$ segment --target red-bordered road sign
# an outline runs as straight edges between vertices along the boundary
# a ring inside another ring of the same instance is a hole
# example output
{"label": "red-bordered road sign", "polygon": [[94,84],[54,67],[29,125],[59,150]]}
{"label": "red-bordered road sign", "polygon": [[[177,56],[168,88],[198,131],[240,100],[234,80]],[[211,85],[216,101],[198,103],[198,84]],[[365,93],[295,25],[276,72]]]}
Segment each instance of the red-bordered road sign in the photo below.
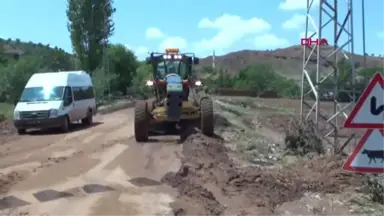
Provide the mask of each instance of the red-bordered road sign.
{"label": "red-bordered road sign", "polygon": [[349,128],[363,128],[380,129],[384,129],[384,78],[380,73],[376,73],[360,97],[352,111],[345,122],[344,127]]}
{"label": "red-bordered road sign", "polygon": [[369,173],[384,173],[384,130],[375,130],[371,129],[366,132],[352,153],[344,164],[343,169],[349,171]]}

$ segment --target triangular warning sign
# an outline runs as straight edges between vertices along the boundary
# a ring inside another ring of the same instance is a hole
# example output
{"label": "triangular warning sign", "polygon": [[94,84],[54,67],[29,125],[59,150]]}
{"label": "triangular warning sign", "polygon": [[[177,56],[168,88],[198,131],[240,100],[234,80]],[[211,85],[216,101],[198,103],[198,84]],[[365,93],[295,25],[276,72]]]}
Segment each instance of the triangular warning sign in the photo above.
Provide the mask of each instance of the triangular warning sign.
{"label": "triangular warning sign", "polygon": [[384,129],[384,79],[380,73],[377,73],[370,82],[360,97],[352,111],[345,122],[344,127],[349,128],[365,128],[380,129]]}
{"label": "triangular warning sign", "polygon": [[374,173],[384,173],[384,130],[368,130],[364,135],[358,144],[345,163],[343,167],[344,170],[359,172]]}

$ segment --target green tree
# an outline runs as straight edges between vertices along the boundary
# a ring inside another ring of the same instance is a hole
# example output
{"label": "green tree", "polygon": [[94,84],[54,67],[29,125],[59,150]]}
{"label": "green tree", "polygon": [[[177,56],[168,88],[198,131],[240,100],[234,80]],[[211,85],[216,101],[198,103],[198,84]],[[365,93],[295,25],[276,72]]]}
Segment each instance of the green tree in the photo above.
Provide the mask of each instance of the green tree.
{"label": "green tree", "polygon": [[382,67],[375,67],[373,68],[365,68],[359,71],[357,74],[363,78],[363,80],[368,80],[368,81],[378,72],[379,72],[384,75],[384,68]]}
{"label": "green tree", "polygon": [[240,71],[236,79],[236,83],[235,87],[240,87],[254,90],[259,92],[267,90],[272,87],[271,85],[276,79],[280,78],[272,69],[269,65],[263,64],[255,64],[245,68]]}
{"label": "green tree", "polygon": [[48,71],[56,72],[59,71],[70,71],[75,69],[73,59],[72,61],[71,55],[67,53],[63,50],[55,48],[55,49],[47,51],[46,51],[41,55],[43,58],[43,64],[47,72]]}
{"label": "green tree", "polygon": [[117,75],[117,79],[113,80],[113,89],[122,93],[126,94],[126,88],[132,85],[132,80],[135,75],[138,65],[136,57],[132,51],[128,50],[125,46],[120,44],[110,45],[108,49],[108,56],[110,71],[112,71]]}
{"label": "green tree", "polygon": [[15,102],[13,101],[18,100],[23,90],[26,83],[30,77],[33,73],[42,72],[43,62],[41,57],[33,56],[26,56],[17,61],[10,62],[7,66],[0,67],[0,77],[2,78],[0,82],[0,101],[6,101],[10,103]]}
{"label": "green tree", "polygon": [[139,97],[145,98],[149,96],[152,92],[152,88],[145,85],[147,80],[151,80],[153,79],[152,70],[152,66],[146,64],[142,62],[137,69],[135,75],[134,79],[133,77],[131,92],[130,93],[136,96],[141,96]]}
{"label": "green tree", "polygon": [[94,87],[96,92],[96,96],[98,99],[102,99],[103,97],[109,93],[110,93],[108,87],[113,81],[117,79],[117,75],[112,73],[107,75],[102,67],[98,67],[97,69],[93,71],[92,78]]}
{"label": "green tree", "polygon": [[114,23],[112,19],[112,16],[115,10],[112,5],[114,0],[68,0],[67,14],[68,22],[68,27],[74,52],[81,63],[82,68],[90,73],[96,69],[101,64],[103,55],[103,46],[108,43],[108,38],[113,35],[114,29]]}
{"label": "green tree", "polygon": [[[0,43],[0,64],[4,64],[6,61],[5,54],[4,45],[3,47],[2,43]],[[2,42],[1,40],[0,42]]]}
{"label": "green tree", "polygon": [[219,76],[217,78],[214,76],[207,76],[202,82],[209,88],[214,88],[219,87],[242,89],[247,90],[251,90],[257,92],[262,92],[268,90],[275,89],[280,96],[288,96],[292,97],[300,95],[300,89],[294,80],[285,78],[285,77],[275,72],[270,65],[264,64],[255,64],[244,68],[235,76],[231,76],[219,70],[218,72]]}

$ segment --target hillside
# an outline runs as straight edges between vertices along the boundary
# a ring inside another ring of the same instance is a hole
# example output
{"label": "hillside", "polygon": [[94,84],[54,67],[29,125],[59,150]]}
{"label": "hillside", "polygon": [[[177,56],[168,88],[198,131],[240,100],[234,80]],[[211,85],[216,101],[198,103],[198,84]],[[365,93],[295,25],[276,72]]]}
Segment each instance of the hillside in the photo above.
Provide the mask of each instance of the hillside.
{"label": "hillside", "polygon": [[[301,79],[301,75],[303,60],[303,48],[300,46],[294,46],[286,48],[269,51],[244,50],[232,52],[222,56],[216,56],[216,66],[225,70],[232,75],[237,74],[239,70],[253,63],[266,63],[271,65],[275,71],[286,76],[297,80]],[[371,68],[374,67],[379,67],[383,65],[383,58],[379,57],[367,56],[367,67]],[[201,59],[198,71],[200,71],[205,67],[211,67],[212,63],[212,56],[208,56],[208,57]],[[308,68],[311,70],[316,70],[316,56],[312,55],[311,59],[308,63]],[[358,65],[363,65],[363,55],[355,55],[355,60]],[[325,63],[321,65],[321,70],[325,73],[331,70],[331,66]],[[322,48],[323,55],[328,55],[332,52],[332,48]]]}
{"label": "hillside", "polygon": [[38,60],[43,64],[46,69],[50,69],[54,71],[70,69],[74,68],[74,59],[72,55],[66,52],[62,49],[57,47],[52,47],[48,44],[44,45],[40,43],[28,42],[24,42],[17,39],[16,40],[4,39],[0,38],[0,65],[4,65],[11,60],[17,60],[21,57],[25,57],[33,58],[34,60]]}
{"label": "hillside", "polygon": [[62,49],[57,47],[53,47],[48,44],[46,45],[39,43],[29,42],[25,42],[21,41],[18,39],[15,40],[7,39],[0,38],[0,54],[3,54],[4,56],[17,58],[17,56],[29,55],[33,55],[46,54],[50,52],[59,52],[67,56],[71,55],[67,53]]}
{"label": "hillside", "polygon": [[[225,70],[231,75],[235,75],[242,69],[250,64],[259,63],[266,63],[272,66],[275,71],[287,77],[297,80],[301,79],[303,48],[298,45],[282,49],[278,49],[269,51],[243,50],[229,53],[222,56],[216,56],[216,66]],[[0,38],[0,53],[2,53],[9,57],[13,57],[25,55],[42,55],[42,53],[49,56],[54,52],[59,53],[67,57],[71,58],[71,62],[67,63],[73,64],[73,59],[61,49],[57,47],[53,48],[48,45],[44,45],[40,43],[36,44],[32,42],[22,42],[18,40],[6,40]],[[383,57],[367,56],[367,67],[370,68],[383,66]],[[200,73],[204,67],[211,67],[212,63],[212,56],[210,56],[201,59],[200,64],[197,69]],[[311,59],[308,63],[308,69],[315,71],[316,69],[316,55],[312,55]],[[330,64],[323,63],[320,67],[324,74],[332,70]],[[363,55],[355,55],[355,60],[358,65],[363,65]],[[332,47],[322,49],[323,55],[329,55],[332,51]],[[340,53],[338,57],[342,57]]]}

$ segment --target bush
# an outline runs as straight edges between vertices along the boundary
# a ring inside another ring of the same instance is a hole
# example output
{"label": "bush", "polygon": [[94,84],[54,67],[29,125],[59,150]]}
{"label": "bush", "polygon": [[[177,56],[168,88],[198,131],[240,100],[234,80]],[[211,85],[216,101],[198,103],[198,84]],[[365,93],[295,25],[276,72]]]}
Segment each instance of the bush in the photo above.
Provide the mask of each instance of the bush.
{"label": "bush", "polygon": [[0,101],[0,122],[7,119],[12,119],[13,117],[14,106],[13,104],[5,103],[1,103]]}
{"label": "bush", "polygon": [[153,96],[153,89],[150,87],[146,86],[146,81],[152,79],[152,70],[151,65],[147,65],[143,63],[139,65],[139,66],[136,70],[135,76],[132,81],[132,86],[129,90],[130,93],[134,95],[134,97],[141,99],[146,99],[149,97]]}
{"label": "bush", "polygon": [[289,97],[295,97],[300,95],[300,89],[294,80],[285,78],[285,77],[275,72],[269,65],[263,64],[255,64],[240,70],[239,74],[233,77],[225,73],[221,70],[217,72],[213,72],[211,76],[207,76],[203,81],[204,84],[210,88],[234,88],[244,90],[248,90],[256,92],[261,92],[268,91],[273,89],[277,92],[278,96]]}
{"label": "bush", "polygon": [[369,191],[367,191],[370,196],[371,200],[378,203],[384,204],[384,182],[383,175],[379,175],[375,176],[369,175],[371,176],[367,176],[366,181],[366,189]]}
{"label": "bush", "polygon": [[285,130],[285,145],[287,152],[293,154],[302,156],[306,155],[310,153],[322,154],[325,152],[324,147],[322,143],[321,136],[317,133],[315,123],[310,120],[301,120],[297,118],[292,118]]}

